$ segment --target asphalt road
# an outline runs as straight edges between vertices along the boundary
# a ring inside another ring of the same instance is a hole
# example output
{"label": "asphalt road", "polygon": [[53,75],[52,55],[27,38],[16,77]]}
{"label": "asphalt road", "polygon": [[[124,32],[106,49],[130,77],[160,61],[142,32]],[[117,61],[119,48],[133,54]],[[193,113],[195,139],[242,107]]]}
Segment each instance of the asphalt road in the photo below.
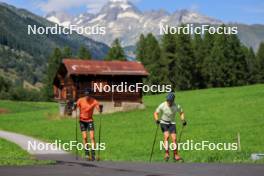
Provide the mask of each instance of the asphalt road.
{"label": "asphalt road", "polygon": [[59,176],[129,176],[264,176],[264,165],[252,164],[203,164],[195,163],[191,164],[179,163],[151,163],[117,162],[89,162],[81,160],[75,160],[74,156],[66,155],[57,155],[48,156],[42,155],[37,158],[44,159],[54,157],[58,163],[54,165],[37,166],[7,167],[0,167],[0,175],[3,176]]}
{"label": "asphalt road", "polygon": [[41,150],[37,148],[33,150],[34,149],[28,148],[28,144],[30,143],[33,144],[35,143],[36,145],[43,144],[43,146],[46,146],[47,143],[45,142],[32,137],[20,134],[17,133],[0,130],[0,138],[3,138],[12,142],[18,145],[23,149],[27,151],[29,153],[33,155],[48,154],[66,154],[68,153],[64,151],[59,149],[53,150],[49,149],[45,150]]}
{"label": "asphalt road", "polygon": [[57,163],[53,165],[37,166],[21,166],[17,167],[13,166],[0,166],[0,176],[71,176],[140,176],[264,176],[264,165],[250,164],[201,164],[165,163],[152,163],[106,162],[88,162],[80,159],[78,160],[72,155],[66,152],[59,150],[50,150],[46,151],[34,150],[28,150],[27,145],[28,141],[40,143],[46,143],[31,137],[15,133],[3,131],[0,131],[0,136],[15,143],[32,154],[38,159],[43,160],[53,160]]}

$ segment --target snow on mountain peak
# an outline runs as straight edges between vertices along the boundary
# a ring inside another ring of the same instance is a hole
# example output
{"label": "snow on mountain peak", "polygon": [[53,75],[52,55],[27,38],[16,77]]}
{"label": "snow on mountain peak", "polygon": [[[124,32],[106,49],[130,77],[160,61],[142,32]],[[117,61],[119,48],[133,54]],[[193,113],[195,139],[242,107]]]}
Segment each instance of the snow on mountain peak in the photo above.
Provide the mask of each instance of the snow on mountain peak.
{"label": "snow on mountain peak", "polygon": [[102,7],[104,8],[100,9],[105,11],[107,9],[117,9],[125,11],[128,10],[138,11],[136,7],[130,2],[126,0],[112,0],[108,1],[108,3],[104,6]]}
{"label": "snow on mountain peak", "polygon": [[116,7],[120,7],[124,10],[125,10],[131,7],[129,4],[121,4],[117,5],[113,4],[109,7],[112,8]]}
{"label": "snow on mountain peak", "polygon": [[142,33],[146,34],[150,32],[155,35],[159,35],[159,29],[160,25],[165,25],[176,26],[183,23],[189,23],[212,24],[221,24],[221,21],[201,14],[197,12],[188,10],[178,10],[171,14],[166,11],[162,10],[153,10],[146,12],[142,12],[138,10],[136,6],[127,0],[109,0],[101,9],[97,14],[85,13],[76,15],[75,17],[68,17],[67,14],[61,13],[53,13],[45,17],[49,20],[62,25],[67,26],[71,24],[74,24],[81,27],[94,26],[101,26],[106,27],[106,34],[98,36],[99,35],[88,35],[93,39],[110,45],[115,38],[121,38],[122,45],[126,46],[133,45],[137,42],[138,36]]}
{"label": "snow on mountain peak", "polygon": [[72,20],[73,20],[73,17],[70,15],[66,13],[61,11],[59,12],[53,12],[55,11],[48,13],[45,17],[46,19],[50,21],[66,27],[70,25]]}
{"label": "snow on mountain peak", "polygon": [[110,0],[110,2],[127,2],[127,0]]}

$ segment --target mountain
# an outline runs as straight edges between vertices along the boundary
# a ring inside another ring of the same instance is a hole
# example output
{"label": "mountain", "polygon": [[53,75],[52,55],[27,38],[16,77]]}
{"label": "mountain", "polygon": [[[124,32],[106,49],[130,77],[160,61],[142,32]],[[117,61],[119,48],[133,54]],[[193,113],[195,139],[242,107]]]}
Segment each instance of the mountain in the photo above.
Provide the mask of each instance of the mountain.
{"label": "mountain", "polygon": [[[106,35],[95,35],[90,37],[97,41],[103,42],[109,45],[112,43],[115,38],[120,38],[123,46],[133,46],[137,41],[140,34],[143,33],[145,34],[151,32],[157,36],[159,35],[160,31],[160,24],[175,26],[184,23],[209,24],[218,25],[224,23],[223,21],[206,16],[201,14],[197,12],[184,9],[182,10],[178,10],[171,14],[163,10],[155,10],[144,12],[142,12],[135,6],[130,2],[126,0],[110,0],[105,4],[97,14],[89,14],[86,19],[84,15],[78,15],[71,20],[71,18],[62,19],[57,16],[53,16],[54,19],[59,18],[59,24],[65,26],[72,24],[80,26],[93,26],[97,25],[106,27]],[[234,25],[238,26],[239,36],[246,45],[251,46],[255,49],[257,48],[260,42],[264,40],[264,36],[262,31],[264,31],[264,26],[262,25],[254,26],[256,25],[232,24],[226,24],[229,25]],[[51,18],[46,18],[54,22],[57,22]],[[252,35],[252,38],[248,37]]]}
{"label": "mountain", "polygon": [[256,24],[252,25],[238,24],[230,24],[234,26],[237,25],[239,30],[239,31],[238,35],[240,39],[246,46],[251,47],[256,51],[258,48],[261,42],[264,42],[264,25]]}
{"label": "mountain", "polygon": [[68,26],[71,22],[72,20],[73,22],[73,17],[70,15],[64,12],[56,12],[54,11],[50,13],[44,18],[48,19],[48,20],[58,24],[61,24],[63,26]]}
{"label": "mountain", "polygon": [[[7,76],[13,74],[18,79],[25,80],[33,84],[43,81],[43,76],[46,70],[47,61],[53,49],[57,47],[62,48],[67,46],[71,48],[73,53],[76,54],[81,45],[89,48],[94,58],[104,58],[108,50],[108,46],[102,43],[93,40],[81,35],[76,34],[66,35],[53,35],[49,34],[39,35],[28,35],[28,25],[35,25],[41,27],[52,26],[56,25],[42,17],[33,14],[23,9],[18,9],[15,7],[4,3],[0,3],[0,75],[3,71]],[[68,19],[70,17],[66,15],[64,19]],[[60,14],[61,17],[66,14]],[[53,13],[57,15],[59,13]]]}
{"label": "mountain", "polygon": [[134,45],[136,42],[140,33],[147,33],[151,32],[155,34],[159,34],[159,24],[164,24],[177,25],[183,23],[191,23],[195,22],[202,23],[209,23],[218,24],[222,23],[221,21],[202,15],[198,13],[186,10],[179,10],[172,14],[162,10],[145,12],[142,12],[135,6],[130,2],[125,0],[110,0],[105,4],[97,14],[91,15],[88,16],[88,19],[84,20],[83,15],[79,15],[72,19],[76,19],[71,21],[71,18],[65,18],[67,15],[60,16],[53,13],[53,15],[48,15],[46,18],[51,21],[59,24],[63,26],[67,27],[71,24],[81,26],[93,26],[97,25],[106,27],[106,35],[100,36],[90,36],[97,41],[103,42],[109,45],[112,43],[115,38],[120,38],[124,46]]}

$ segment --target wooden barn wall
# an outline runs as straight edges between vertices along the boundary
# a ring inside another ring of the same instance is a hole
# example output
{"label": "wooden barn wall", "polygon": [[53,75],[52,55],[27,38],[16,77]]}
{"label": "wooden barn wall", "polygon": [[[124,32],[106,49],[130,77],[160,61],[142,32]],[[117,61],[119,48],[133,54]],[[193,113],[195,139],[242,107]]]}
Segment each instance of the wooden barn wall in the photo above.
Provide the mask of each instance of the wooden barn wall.
{"label": "wooden barn wall", "polygon": [[[93,89],[92,88],[93,83],[99,83],[111,85],[118,85],[122,82],[126,82],[129,84],[134,84],[142,82],[142,78],[137,76],[72,76],[66,80],[65,85],[68,96],[67,99],[71,98],[75,99],[83,96],[84,94],[84,90],[87,88]],[[99,100],[110,101],[120,102],[125,101],[137,102],[141,102],[142,96],[142,92],[133,93],[127,92],[117,93],[116,91],[115,93],[109,92],[97,92],[93,94],[94,97]]]}

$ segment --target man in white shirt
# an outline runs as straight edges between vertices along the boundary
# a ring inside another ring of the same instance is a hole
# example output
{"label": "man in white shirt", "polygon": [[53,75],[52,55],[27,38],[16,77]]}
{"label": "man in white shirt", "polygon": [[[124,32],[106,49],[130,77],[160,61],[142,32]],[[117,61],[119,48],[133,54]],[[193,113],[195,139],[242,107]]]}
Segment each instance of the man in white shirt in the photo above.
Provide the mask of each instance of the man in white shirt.
{"label": "man in white shirt", "polygon": [[[172,92],[167,95],[166,100],[166,101],[160,104],[154,113],[154,118],[157,124],[160,124],[162,132],[163,132],[164,136],[164,144],[167,145],[165,150],[166,150],[164,159],[167,161],[169,160],[169,145],[168,140],[170,135],[171,135],[172,143],[176,146],[177,146],[176,133],[176,121],[175,116],[176,118],[176,113],[180,113],[180,119],[181,119],[184,126],[188,123],[185,121],[184,114],[183,110],[180,105],[175,103],[174,100],[175,100],[175,96],[173,92]],[[178,153],[178,146],[177,148],[174,152],[174,160],[177,161],[181,160],[181,158]],[[161,116],[159,121],[159,115]]]}

